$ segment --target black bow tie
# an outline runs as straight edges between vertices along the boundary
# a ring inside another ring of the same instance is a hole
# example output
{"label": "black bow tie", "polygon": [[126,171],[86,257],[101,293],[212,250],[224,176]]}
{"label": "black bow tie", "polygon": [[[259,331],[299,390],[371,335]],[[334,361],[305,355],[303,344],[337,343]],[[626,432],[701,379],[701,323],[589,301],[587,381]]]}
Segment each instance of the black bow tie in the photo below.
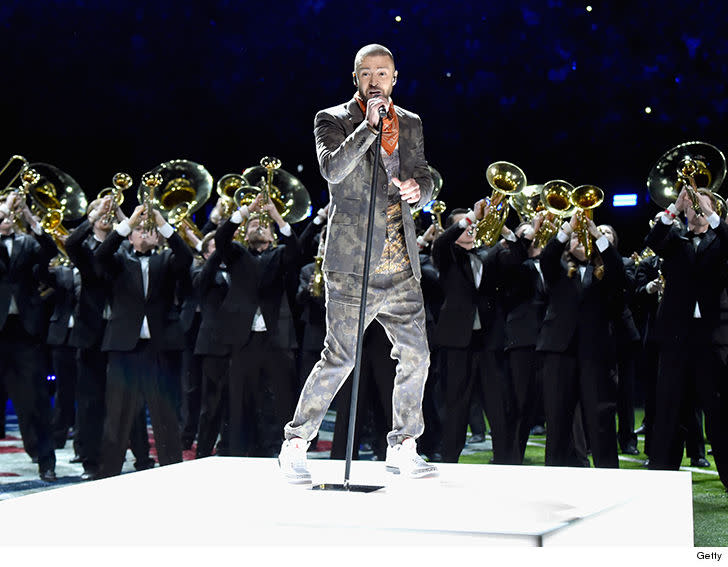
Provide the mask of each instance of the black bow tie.
{"label": "black bow tie", "polygon": [[140,252],[135,250],[134,253],[136,257],[148,257],[152,256],[153,252],[151,249],[145,252]]}
{"label": "black bow tie", "polygon": [[687,237],[691,239],[696,237],[700,239],[702,239],[707,235],[707,231],[705,232],[699,233],[695,233],[689,230],[686,234]]}

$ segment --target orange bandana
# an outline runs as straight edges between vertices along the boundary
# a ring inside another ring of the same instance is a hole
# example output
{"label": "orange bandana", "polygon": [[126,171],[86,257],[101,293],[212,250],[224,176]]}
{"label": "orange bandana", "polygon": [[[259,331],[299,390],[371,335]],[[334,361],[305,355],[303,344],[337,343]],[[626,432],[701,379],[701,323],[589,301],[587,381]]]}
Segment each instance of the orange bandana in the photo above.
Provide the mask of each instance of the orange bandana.
{"label": "orange bandana", "polygon": [[[399,124],[398,117],[394,109],[393,103],[391,102],[387,116],[383,120],[382,148],[383,147],[389,156],[392,154],[397,146],[399,133]],[[366,119],[366,104],[357,91],[354,96]]]}

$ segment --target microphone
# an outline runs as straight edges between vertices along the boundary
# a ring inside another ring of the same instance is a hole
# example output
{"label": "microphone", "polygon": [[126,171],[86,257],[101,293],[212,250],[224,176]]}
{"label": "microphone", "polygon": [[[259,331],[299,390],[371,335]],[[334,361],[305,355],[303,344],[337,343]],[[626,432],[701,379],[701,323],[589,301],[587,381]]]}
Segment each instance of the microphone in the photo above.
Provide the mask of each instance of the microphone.
{"label": "microphone", "polygon": [[379,107],[378,111],[380,118],[385,118],[387,114],[387,110],[385,106],[380,106],[382,107]]}

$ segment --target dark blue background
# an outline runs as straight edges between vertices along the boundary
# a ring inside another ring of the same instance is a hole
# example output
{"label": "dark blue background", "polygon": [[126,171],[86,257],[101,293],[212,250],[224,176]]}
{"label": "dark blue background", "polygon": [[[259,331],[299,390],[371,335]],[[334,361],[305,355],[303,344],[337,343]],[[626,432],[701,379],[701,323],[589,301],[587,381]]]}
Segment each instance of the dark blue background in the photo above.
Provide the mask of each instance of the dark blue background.
{"label": "dark blue background", "polygon": [[640,192],[640,207],[612,210],[611,199],[596,214],[597,221],[612,222],[622,234],[624,254],[640,247],[647,220],[658,208],[646,200],[645,180],[652,165],[666,149],[693,138],[728,149],[723,125],[728,106],[724,80],[728,51],[726,2],[617,2],[599,3],[558,1],[482,2],[340,2],[312,0],[298,2],[70,1],[3,0],[0,10],[0,44],[2,48],[2,160],[15,153],[57,165],[75,177],[90,196],[109,184],[115,171],[128,171],[137,181],[143,172],[168,159],[187,158],[204,164],[215,177],[256,164],[262,155],[274,155],[307,186],[317,207],[325,201],[325,185],[316,167],[312,130],[314,111],[347,100],[354,91],[350,77],[355,51],[365,43],[381,42],[394,51],[400,79],[392,96],[398,104],[418,112],[424,121],[427,158],[445,179],[442,197],[449,206],[466,206],[490,192],[483,178],[488,162],[508,159],[523,168],[532,184],[562,177],[575,184],[595,183],[608,193]]}

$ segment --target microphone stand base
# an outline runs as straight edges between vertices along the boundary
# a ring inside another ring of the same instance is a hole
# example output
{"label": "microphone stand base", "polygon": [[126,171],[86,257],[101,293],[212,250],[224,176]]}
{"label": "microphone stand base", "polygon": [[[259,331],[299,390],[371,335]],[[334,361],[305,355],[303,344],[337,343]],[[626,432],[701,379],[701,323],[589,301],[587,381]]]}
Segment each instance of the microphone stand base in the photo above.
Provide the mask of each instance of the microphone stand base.
{"label": "microphone stand base", "polygon": [[311,490],[336,491],[370,493],[381,489],[385,486],[366,485],[344,484],[322,483],[324,484],[316,484],[312,486]]}

